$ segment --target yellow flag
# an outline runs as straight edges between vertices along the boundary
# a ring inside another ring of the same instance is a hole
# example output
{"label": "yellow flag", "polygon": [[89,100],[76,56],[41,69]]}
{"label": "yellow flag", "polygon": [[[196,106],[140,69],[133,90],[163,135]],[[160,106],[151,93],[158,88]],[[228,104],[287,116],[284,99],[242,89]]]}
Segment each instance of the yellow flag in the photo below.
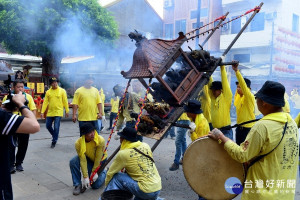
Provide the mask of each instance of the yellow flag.
{"label": "yellow flag", "polygon": [[37,83],[37,93],[44,93],[44,83]]}
{"label": "yellow flag", "polygon": [[27,87],[29,87],[29,88],[34,90],[35,88],[35,83],[31,82],[29,82],[27,83]]}

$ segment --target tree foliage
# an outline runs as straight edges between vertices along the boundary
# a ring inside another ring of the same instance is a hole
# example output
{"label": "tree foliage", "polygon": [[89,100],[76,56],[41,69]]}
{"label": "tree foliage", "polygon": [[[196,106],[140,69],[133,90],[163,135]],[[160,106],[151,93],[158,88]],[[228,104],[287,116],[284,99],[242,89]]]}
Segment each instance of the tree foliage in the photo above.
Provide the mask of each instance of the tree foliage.
{"label": "tree foliage", "polygon": [[53,53],[52,45],[59,31],[58,27],[59,27],[72,17],[76,17],[80,23],[82,29],[86,32],[94,35],[96,41],[110,43],[118,37],[118,30],[117,25],[112,16],[103,8],[98,4],[97,0],[0,0],[0,40],[2,44],[8,52],[12,53],[27,54],[39,56],[47,56]]}

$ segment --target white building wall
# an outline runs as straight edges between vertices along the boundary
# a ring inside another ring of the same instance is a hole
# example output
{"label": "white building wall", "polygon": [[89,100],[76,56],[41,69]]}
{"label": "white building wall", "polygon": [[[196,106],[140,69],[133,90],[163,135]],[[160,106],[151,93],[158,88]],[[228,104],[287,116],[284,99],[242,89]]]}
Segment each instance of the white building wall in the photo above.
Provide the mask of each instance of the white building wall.
{"label": "white building wall", "polygon": [[[289,30],[292,30],[292,24],[293,12],[299,16],[300,16],[300,0],[265,0],[260,13],[265,13],[264,30],[260,31],[250,32],[251,22],[250,24],[234,45],[226,58],[229,60],[233,59],[235,54],[250,54],[250,63],[244,63],[250,66],[261,65],[271,65],[271,57],[272,35],[273,37],[273,44],[274,48],[279,45],[276,38],[283,35],[278,31],[278,27],[283,27]],[[223,0],[222,3],[223,8],[223,12],[230,11],[229,19],[232,19],[233,16],[238,16],[253,8],[258,5],[259,5],[260,1],[241,0]],[[237,34],[231,34],[231,28],[232,24],[230,23],[227,30],[223,29],[222,34],[220,40],[220,51],[224,51]],[[245,22],[252,14],[251,12],[250,14],[246,15],[246,19],[241,20],[242,26],[241,24],[241,28]],[[272,65],[275,63],[274,56],[276,52],[275,49],[273,52]],[[274,24],[274,30],[271,28]],[[255,21],[255,18],[251,21]],[[284,36],[288,38],[290,36]]]}
{"label": "white building wall", "polygon": [[[265,46],[269,46],[271,42],[272,33],[270,29],[268,29],[263,31],[249,32],[244,32],[237,41],[232,48],[232,49],[249,48],[261,47]],[[228,35],[221,35],[221,40],[220,49],[224,51],[237,34],[232,34]]]}
{"label": "white building wall", "polygon": [[284,27],[290,30],[292,29],[292,22],[293,14],[295,14],[299,16],[300,18],[300,0],[282,0],[281,13],[283,15],[278,18],[279,22],[279,25]]}

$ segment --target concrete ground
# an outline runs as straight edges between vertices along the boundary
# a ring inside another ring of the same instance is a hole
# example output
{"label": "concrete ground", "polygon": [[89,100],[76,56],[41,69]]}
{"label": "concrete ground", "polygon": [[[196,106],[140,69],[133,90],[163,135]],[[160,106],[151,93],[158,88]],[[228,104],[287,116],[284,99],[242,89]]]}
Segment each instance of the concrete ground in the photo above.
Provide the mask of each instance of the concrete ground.
{"label": "concrete ground", "polygon": [[[88,189],[85,193],[75,196],[72,193],[73,189],[71,176],[69,166],[69,160],[76,154],[74,144],[79,135],[78,123],[75,124],[70,121],[62,121],[60,129],[60,137],[54,150],[50,148],[51,142],[51,137],[45,127],[45,123],[41,122],[41,132],[30,136],[30,141],[26,157],[23,165],[24,171],[12,175],[14,198],[16,200],[67,200],[92,199],[97,200],[103,191],[103,187],[97,190]],[[182,169],[172,172],[168,170],[173,161],[175,152],[175,146],[174,141],[169,138],[163,140],[154,152],[154,158],[162,180],[162,188],[160,196],[168,200],[194,200],[198,199],[196,195],[189,186],[184,177]],[[112,139],[109,146],[108,151],[109,156],[118,146],[120,142]],[[300,183],[298,177],[297,184],[297,194],[295,199],[300,199]],[[144,139],[151,147],[156,140],[145,138]],[[101,135],[107,140],[109,134],[105,133]],[[188,137],[188,145],[191,140]],[[240,199],[240,195],[238,197],[234,199]]]}

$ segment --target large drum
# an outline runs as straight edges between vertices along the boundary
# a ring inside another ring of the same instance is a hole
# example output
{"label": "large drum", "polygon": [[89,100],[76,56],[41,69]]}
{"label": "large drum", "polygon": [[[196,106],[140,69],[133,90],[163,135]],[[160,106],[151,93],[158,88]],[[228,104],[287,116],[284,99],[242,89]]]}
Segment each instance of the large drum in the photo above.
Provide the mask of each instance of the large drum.
{"label": "large drum", "polygon": [[[187,181],[193,190],[198,194],[206,199],[231,199],[238,195],[237,194],[241,192],[237,187],[242,187],[245,179],[245,174],[243,165],[232,159],[224,149],[223,145],[218,144],[218,142],[214,140],[207,137],[203,137],[196,140],[187,148],[183,158],[183,169],[184,175]],[[238,185],[239,180],[241,185],[239,186]]]}

